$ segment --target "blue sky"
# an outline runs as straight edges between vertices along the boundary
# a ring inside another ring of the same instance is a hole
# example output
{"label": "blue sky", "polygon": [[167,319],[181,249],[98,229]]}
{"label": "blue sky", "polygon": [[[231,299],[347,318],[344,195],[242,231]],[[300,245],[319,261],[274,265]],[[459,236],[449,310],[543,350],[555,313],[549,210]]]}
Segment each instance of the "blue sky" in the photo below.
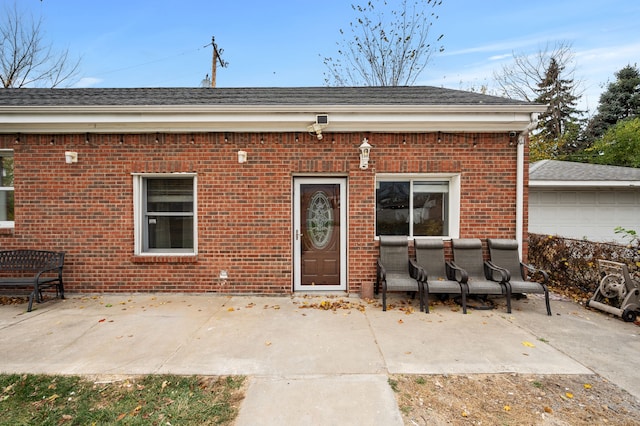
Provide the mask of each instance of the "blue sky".
{"label": "blue sky", "polygon": [[[126,87],[197,86],[211,69],[211,47],[205,47],[214,35],[218,46],[224,49],[223,57],[230,65],[225,69],[218,69],[217,82],[219,87],[298,86],[322,86],[324,82],[323,56],[335,55],[340,28],[346,28],[354,16],[348,0],[252,0],[41,0],[16,0],[21,8],[43,18],[46,37],[58,48],[65,48],[82,59],[79,87]],[[571,42],[576,56],[576,78],[582,80],[584,85],[583,108],[595,109],[603,85],[614,78],[614,73],[626,65],[640,63],[640,2],[633,0],[542,0],[535,1],[501,0],[444,0],[432,31],[443,34],[444,53],[437,54],[415,84],[465,89],[491,83],[492,73],[515,52],[533,54],[548,42],[565,41]],[[0,0],[1,5],[12,5],[15,0]]]}

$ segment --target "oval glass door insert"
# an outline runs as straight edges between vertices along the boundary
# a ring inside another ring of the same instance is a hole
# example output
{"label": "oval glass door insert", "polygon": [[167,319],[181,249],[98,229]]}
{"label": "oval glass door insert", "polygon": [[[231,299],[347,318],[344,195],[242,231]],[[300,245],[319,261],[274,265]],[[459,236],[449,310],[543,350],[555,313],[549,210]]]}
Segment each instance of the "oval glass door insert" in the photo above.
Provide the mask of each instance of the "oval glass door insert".
{"label": "oval glass door insert", "polygon": [[324,192],[318,191],[312,196],[307,213],[307,234],[312,245],[317,249],[324,249],[331,240],[333,229],[333,209],[330,201]]}

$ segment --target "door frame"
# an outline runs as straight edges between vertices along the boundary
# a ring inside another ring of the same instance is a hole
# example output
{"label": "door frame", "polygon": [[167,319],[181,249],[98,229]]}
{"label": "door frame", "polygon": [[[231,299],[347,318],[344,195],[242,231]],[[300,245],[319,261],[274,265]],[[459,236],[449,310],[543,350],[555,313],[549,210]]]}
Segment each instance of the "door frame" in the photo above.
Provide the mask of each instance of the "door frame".
{"label": "door frame", "polygon": [[[347,177],[293,177],[293,223],[291,240],[293,249],[293,291],[347,291],[347,283],[348,227],[347,181]],[[342,225],[340,228],[340,284],[333,286],[321,285],[316,288],[301,285],[301,263],[302,259],[301,246],[299,238],[303,223],[302,222],[300,204],[300,184],[339,184],[340,192],[340,222]]]}

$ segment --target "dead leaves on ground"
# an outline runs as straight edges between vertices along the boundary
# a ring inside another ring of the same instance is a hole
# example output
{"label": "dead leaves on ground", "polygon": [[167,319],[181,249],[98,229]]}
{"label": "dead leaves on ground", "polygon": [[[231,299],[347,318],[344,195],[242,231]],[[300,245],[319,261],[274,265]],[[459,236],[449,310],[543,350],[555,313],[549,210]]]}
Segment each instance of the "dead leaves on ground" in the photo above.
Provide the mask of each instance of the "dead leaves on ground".
{"label": "dead leaves on ground", "polygon": [[605,424],[615,424],[626,425],[637,424],[636,420],[640,414],[640,405],[631,395],[597,375],[534,375],[512,374],[477,374],[473,375],[433,375],[425,376],[403,375],[393,377],[396,387],[395,394],[406,424],[539,424],[544,423],[580,425]]}
{"label": "dead leaves on ground", "polygon": [[14,305],[26,303],[28,302],[28,297],[12,296],[0,296],[0,305]]}
{"label": "dead leaves on ground", "polygon": [[297,306],[302,309],[315,309],[327,311],[331,311],[335,312],[339,310],[350,310],[355,309],[362,312],[366,311],[366,306],[362,302],[358,301],[357,302],[343,299],[343,298],[333,300],[331,299],[325,299],[318,301],[311,301],[305,300]]}

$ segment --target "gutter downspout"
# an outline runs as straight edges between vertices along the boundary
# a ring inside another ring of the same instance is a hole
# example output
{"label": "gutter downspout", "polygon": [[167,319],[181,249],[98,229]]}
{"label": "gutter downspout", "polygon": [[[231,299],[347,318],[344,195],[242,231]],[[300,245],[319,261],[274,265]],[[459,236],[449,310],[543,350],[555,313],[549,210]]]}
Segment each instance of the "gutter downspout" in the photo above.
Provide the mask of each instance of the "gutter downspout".
{"label": "gutter downspout", "polygon": [[525,141],[531,131],[537,127],[538,119],[538,113],[532,113],[531,115],[530,122],[526,129],[519,135],[517,146],[517,167],[516,176],[517,180],[516,197],[516,239],[518,243],[518,248],[520,259],[522,258],[524,223],[524,165]]}

